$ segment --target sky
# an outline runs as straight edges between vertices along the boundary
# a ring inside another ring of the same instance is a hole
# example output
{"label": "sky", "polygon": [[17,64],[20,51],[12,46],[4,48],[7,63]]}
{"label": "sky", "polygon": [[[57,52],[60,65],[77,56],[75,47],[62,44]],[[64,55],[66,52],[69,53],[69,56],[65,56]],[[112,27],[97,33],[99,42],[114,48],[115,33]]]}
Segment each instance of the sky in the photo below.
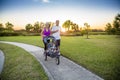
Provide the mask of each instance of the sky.
{"label": "sky", "polygon": [[101,29],[105,29],[104,28],[108,22],[112,23],[114,19],[115,16],[119,13],[120,13],[120,0],[0,0],[0,23],[2,23],[4,24],[9,21],[10,22],[13,24],[15,29],[20,29],[25,28],[25,25],[29,23],[33,24],[37,21],[42,22],[55,22],[56,20],[60,20],[60,26],[62,26],[63,22],[67,20],[70,20],[75,23],[79,24],[80,27],[84,27],[84,23],[87,22],[89,25],[90,23],[91,28]]}

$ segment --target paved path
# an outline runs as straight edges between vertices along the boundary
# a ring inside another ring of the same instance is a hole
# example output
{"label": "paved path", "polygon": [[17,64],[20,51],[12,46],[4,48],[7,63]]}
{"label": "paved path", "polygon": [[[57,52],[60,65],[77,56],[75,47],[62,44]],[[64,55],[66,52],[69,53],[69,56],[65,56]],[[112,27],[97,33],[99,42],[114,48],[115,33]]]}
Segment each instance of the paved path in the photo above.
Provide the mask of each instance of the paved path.
{"label": "paved path", "polygon": [[3,68],[4,62],[4,55],[2,51],[0,49],[0,75],[1,73]]}
{"label": "paved path", "polygon": [[[104,80],[91,72],[82,67],[83,66],[78,65],[70,60],[62,56],[60,57],[60,61],[61,61],[60,65],[56,65],[54,58],[48,58],[48,61],[44,61],[44,57],[43,52],[44,50],[42,48],[35,46],[22,43],[12,42],[2,42],[4,43],[12,44],[20,47],[24,49],[33,55],[42,65],[45,70],[45,71],[47,74],[49,78],[49,80]],[[1,42],[3,41],[0,41]]]}

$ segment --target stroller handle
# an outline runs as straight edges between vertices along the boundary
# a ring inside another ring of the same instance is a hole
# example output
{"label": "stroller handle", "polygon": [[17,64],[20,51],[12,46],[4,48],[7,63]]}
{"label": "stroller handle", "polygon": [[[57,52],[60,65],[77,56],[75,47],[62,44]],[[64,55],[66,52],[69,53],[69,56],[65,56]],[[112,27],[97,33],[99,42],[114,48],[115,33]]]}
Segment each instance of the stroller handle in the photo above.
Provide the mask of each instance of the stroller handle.
{"label": "stroller handle", "polygon": [[48,43],[47,42],[47,40],[53,39],[52,40],[54,43],[56,41],[55,37],[51,36],[48,36],[44,38],[44,42]]}

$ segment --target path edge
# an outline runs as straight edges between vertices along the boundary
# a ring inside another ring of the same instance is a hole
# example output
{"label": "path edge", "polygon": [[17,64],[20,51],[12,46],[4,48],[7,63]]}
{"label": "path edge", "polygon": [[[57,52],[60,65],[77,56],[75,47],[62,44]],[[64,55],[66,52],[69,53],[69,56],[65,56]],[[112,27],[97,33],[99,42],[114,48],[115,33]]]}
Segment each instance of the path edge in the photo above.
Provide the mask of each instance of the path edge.
{"label": "path edge", "polygon": [[0,72],[0,76],[2,72],[4,67],[5,57],[5,56],[2,50],[0,48],[0,52],[2,56],[2,62],[1,67],[2,65]]}

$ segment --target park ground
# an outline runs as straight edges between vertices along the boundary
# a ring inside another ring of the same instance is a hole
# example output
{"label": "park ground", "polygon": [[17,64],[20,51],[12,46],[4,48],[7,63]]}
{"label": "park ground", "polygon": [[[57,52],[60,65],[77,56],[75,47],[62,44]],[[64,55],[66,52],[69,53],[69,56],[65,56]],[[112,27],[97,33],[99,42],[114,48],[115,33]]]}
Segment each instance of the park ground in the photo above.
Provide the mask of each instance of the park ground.
{"label": "park ground", "polygon": [[[80,65],[81,65],[87,69],[100,76],[106,80],[118,80],[120,79],[118,75],[120,74],[120,68],[119,70],[120,64],[120,58],[119,60],[120,54],[120,38],[115,35],[90,35],[89,38],[91,39],[86,39],[86,36],[82,36],[64,37],[64,35],[61,39],[61,54],[66,57],[70,59]],[[20,42],[35,45],[41,47],[43,47],[43,44],[40,36],[17,36],[15,37],[0,37],[0,40],[3,41],[7,41]],[[6,54],[10,53],[14,49],[6,44],[0,44],[0,49],[2,49],[5,53]],[[27,52],[25,52],[27,55],[32,57],[32,56],[27,54]],[[42,77],[48,79],[46,78],[48,77],[44,76]],[[33,65],[36,65],[32,63],[30,63]],[[4,75],[4,71],[3,69],[3,73]],[[17,64],[16,62],[15,65]],[[8,66],[7,63],[6,65]],[[22,49],[21,51],[23,51]],[[17,52],[19,52],[18,50]],[[21,55],[20,53],[19,55]],[[36,60],[35,62],[37,62]],[[8,63],[10,63],[9,61]],[[8,51],[9,50],[11,51]],[[10,58],[10,55],[9,56]],[[10,59],[11,61],[11,58]],[[43,72],[44,74],[44,71]]]}

